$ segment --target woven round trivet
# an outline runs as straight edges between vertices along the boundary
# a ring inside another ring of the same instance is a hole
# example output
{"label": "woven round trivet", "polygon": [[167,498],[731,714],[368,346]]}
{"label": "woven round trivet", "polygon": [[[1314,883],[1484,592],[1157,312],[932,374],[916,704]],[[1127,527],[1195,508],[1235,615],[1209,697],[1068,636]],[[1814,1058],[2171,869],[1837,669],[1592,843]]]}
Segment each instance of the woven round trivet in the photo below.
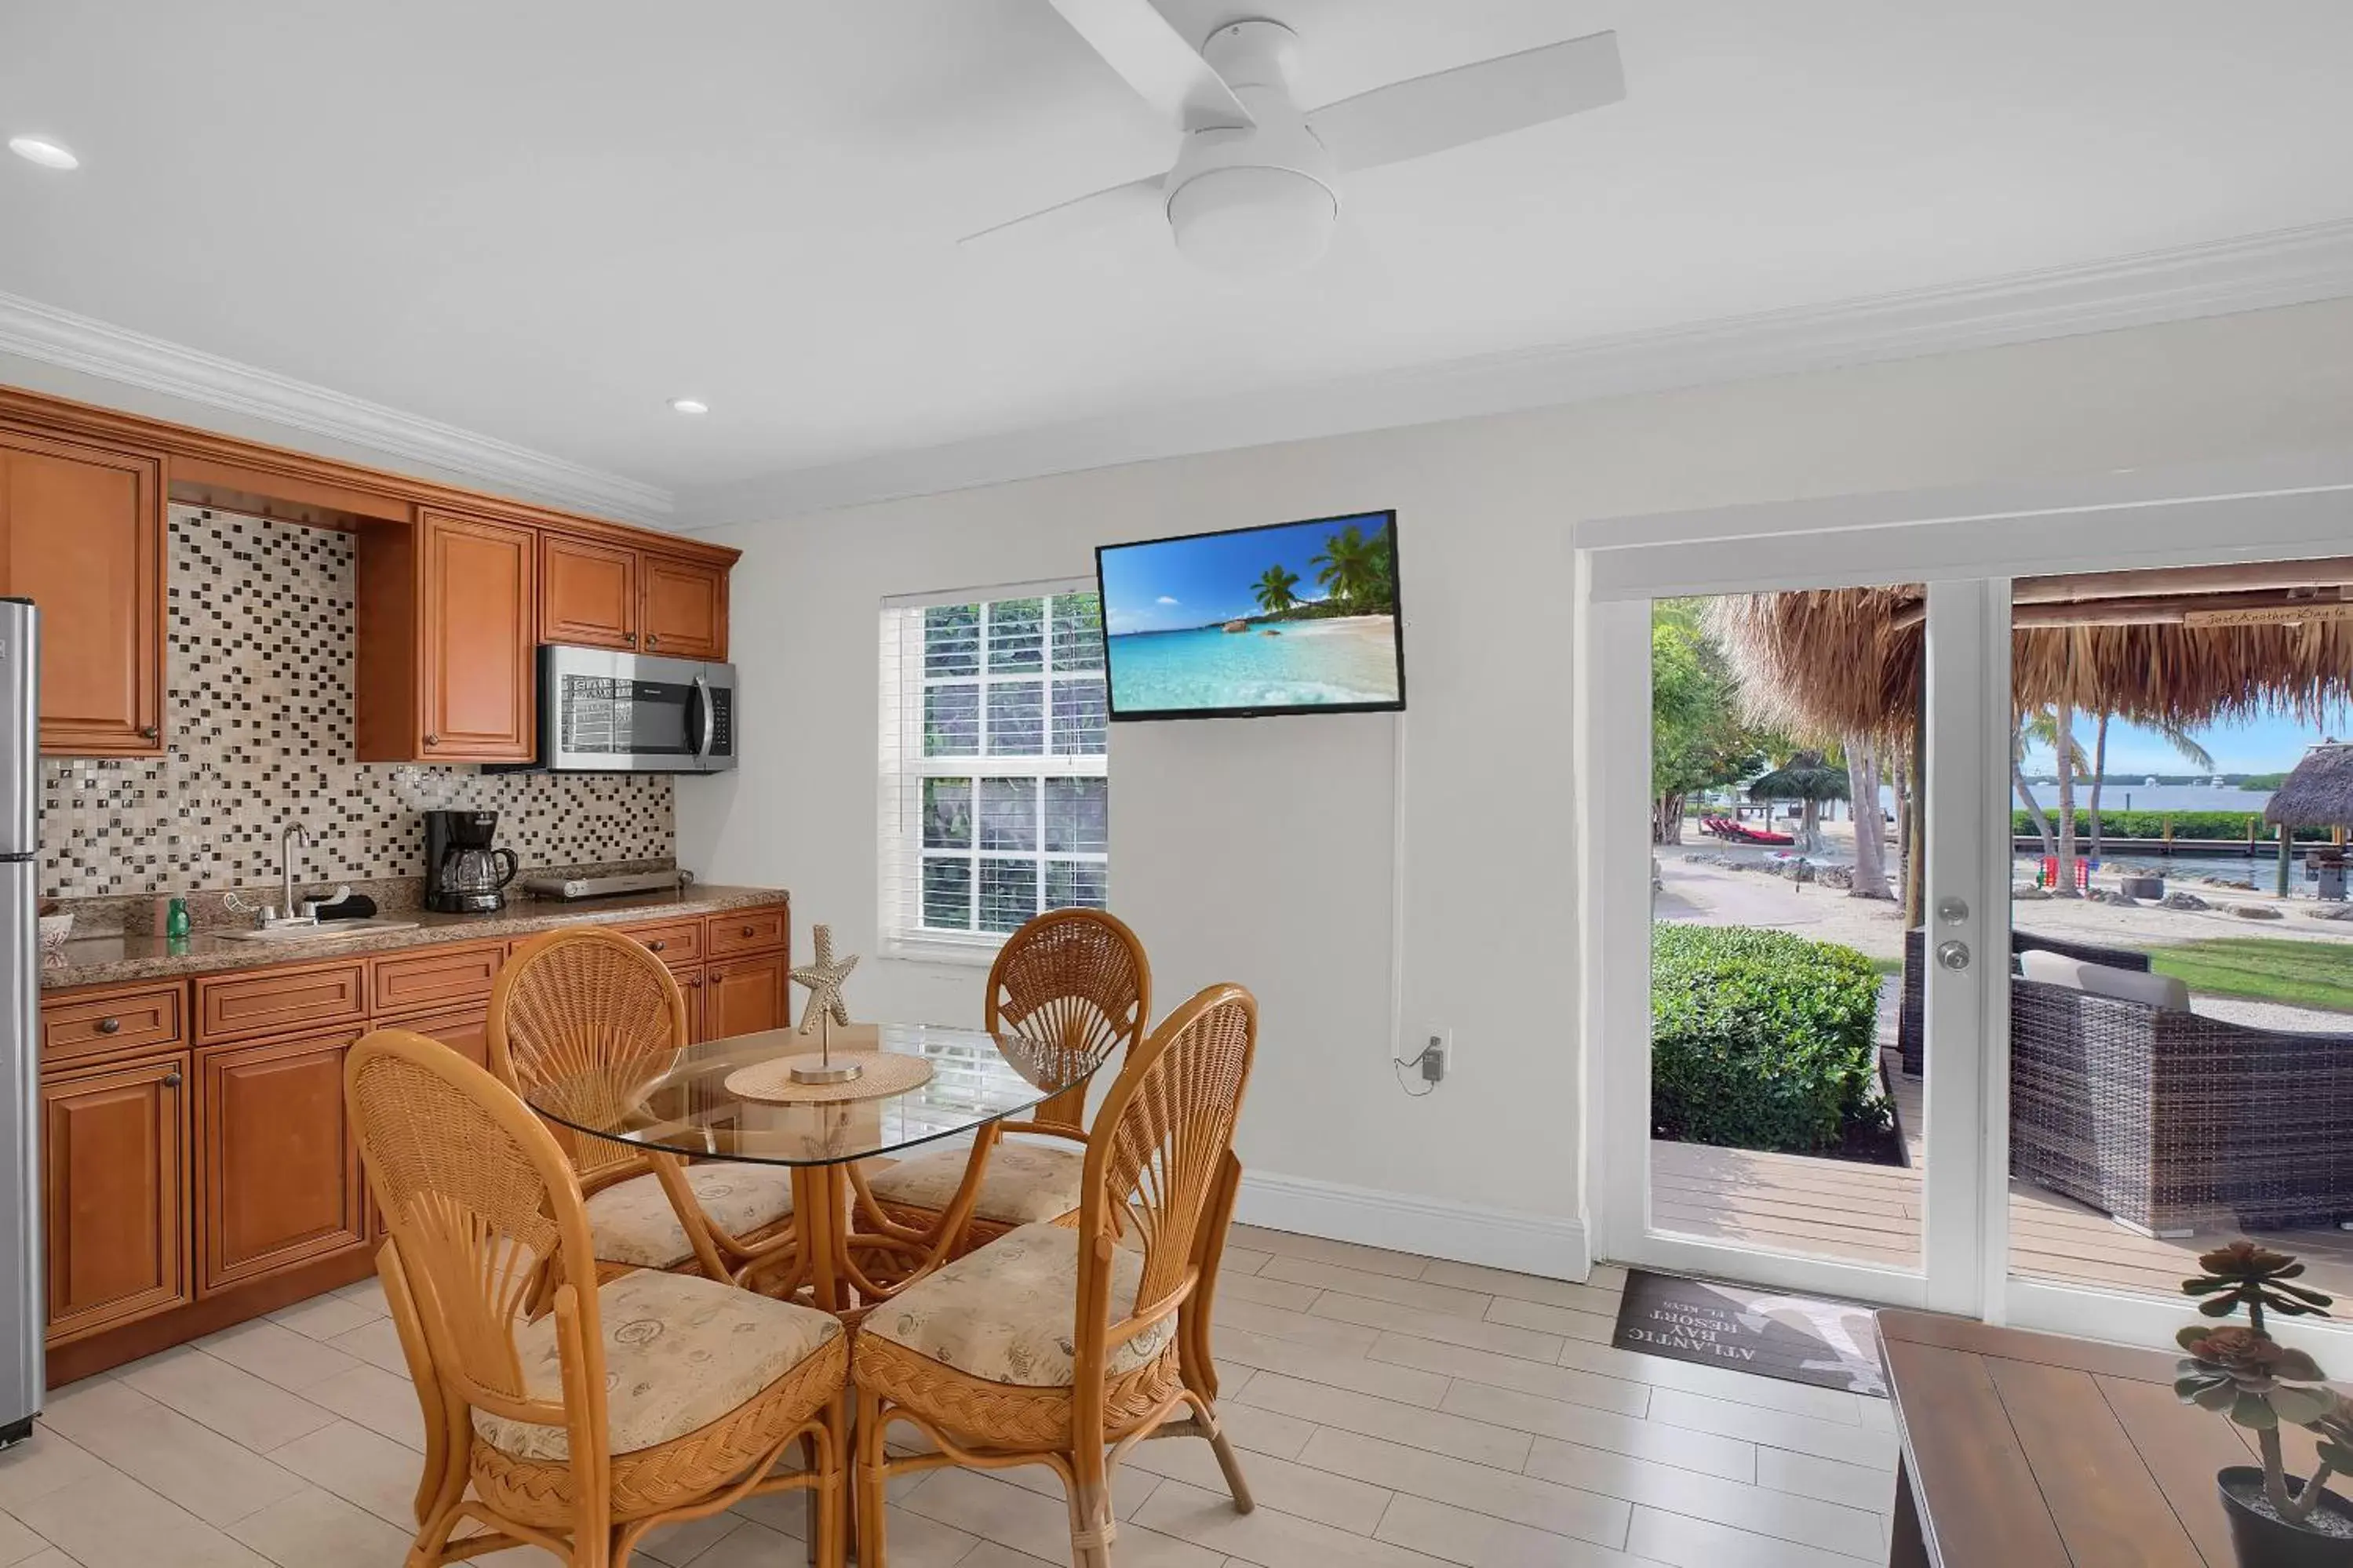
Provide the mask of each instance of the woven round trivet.
{"label": "woven round trivet", "polygon": [[933,1077],[933,1063],[928,1058],[906,1053],[835,1050],[830,1058],[835,1065],[856,1061],[863,1069],[859,1077],[845,1082],[805,1084],[793,1080],[790,1070],[797,1065],[818,1066],[823,1058],[819,1052],[772,1059],[737,1069],[723,1080],[725,1090],[743,1099],[778,1103],[823,1103],[892,1097],[920,1087]]}

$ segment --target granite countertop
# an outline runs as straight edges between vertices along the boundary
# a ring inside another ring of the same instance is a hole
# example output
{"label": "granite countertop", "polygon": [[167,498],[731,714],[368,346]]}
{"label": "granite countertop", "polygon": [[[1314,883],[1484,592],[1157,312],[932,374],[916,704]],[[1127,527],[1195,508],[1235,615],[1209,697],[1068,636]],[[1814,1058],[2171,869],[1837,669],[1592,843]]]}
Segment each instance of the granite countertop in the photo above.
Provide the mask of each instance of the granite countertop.
{"label": "granite countertop", "polygon": [[322,961],[448,942],[518,938],[571,924],[651,921],[667,917],[691,918],[785,901],[786,889],[699,883],[681,890],[564,902],[515,898],[501,911],[483,914],[448,914],[421,910],[386,911],[387,917],[417,921],[416,927],[356,937],[262,942],[230,939],[206,929],[177,942],[148,933],[102,935],[68,941],[58,951],[43,953],[41,988],[46,991],[255,968],[296,962]]}

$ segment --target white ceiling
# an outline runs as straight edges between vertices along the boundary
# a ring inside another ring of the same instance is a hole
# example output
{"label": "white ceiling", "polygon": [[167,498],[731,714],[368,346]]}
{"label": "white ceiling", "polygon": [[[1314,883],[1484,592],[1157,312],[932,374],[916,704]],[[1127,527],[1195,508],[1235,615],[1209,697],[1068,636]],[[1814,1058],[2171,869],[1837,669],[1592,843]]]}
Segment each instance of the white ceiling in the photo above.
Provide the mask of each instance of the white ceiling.
{"label": "white ceiling", "polygon": [[[1303,277],[1240,285],[1196,273],[1166,246],[958,249],[957,234],[1166,166],[1171,136],[1041,0],[408,1],[397,5],[255,6],[245,0],[10,0],[0,11],[0,136],[40,131],[74,147],[84,168],[64,176],[0,157],[0,291],[679,493],[752,498],[770,477],[833,470],[888,478],[893,455],[1271,395],[1461,360],[1951,285],[2353,218],[2353,7],[2339,0],[2267,0],[2232,9],[2182,0],[1161,0],[1190,37],[1240,16],[1274,15],[1304,38],[1303,102],[1609,26],[1620,35],[1629,100],[1582,117],[1352,180],[1334,254]],[[666,410],[679,394],[713,405],[701,420]]]}

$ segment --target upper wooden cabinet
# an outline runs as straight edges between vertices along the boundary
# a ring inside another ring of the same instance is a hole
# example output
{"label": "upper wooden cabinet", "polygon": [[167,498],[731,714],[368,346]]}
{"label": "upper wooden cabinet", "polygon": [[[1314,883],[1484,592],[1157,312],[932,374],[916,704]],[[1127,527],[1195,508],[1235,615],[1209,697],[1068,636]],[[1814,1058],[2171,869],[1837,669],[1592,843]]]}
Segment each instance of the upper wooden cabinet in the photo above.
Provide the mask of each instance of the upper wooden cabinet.
{"label": "upper wooden cabinet", "polygon": [[41,613],[40,750],[61,755],[155,755],[163,752],[164,524],[163,458],[153,454],[79,445],[0,429],[0,593],[33,599]]}
{"label": "upper wooden cabinet", "polygon": [[549,531],[541,535],[539,640],[685,658],[723,659],[727,651],[727,568],[711,563],[635,550],[604,541]]}
{"label": "upper wooden cabinet", "polygon": [[527,527],[428,511],[412,527],[367,524],[359,532],[356,754],[360,761],[529,762],[536,752],[534,651],[537,625],[538,533]]}
{"label": "upper wooden cabinet", "polygon": [[642,651],[666,658],[724,660],[728,648],[728,574],[725,568],[709,563],[648,553],[640,557]]}
{"label": "upper wooden cabinet", "polygon": [[538,625],[540,641],[632,650],[638,646],[640,574],[638,552],[628,548],[577,537],[544,532],[540,546],[541,595]]}

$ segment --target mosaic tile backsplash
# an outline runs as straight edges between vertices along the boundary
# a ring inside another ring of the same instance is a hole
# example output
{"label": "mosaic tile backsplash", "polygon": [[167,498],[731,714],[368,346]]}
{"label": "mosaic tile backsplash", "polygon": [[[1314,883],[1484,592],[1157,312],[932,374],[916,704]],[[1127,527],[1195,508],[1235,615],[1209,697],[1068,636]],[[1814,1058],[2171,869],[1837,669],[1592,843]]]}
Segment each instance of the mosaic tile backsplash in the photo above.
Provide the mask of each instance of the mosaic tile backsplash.
{"label": "mosaic tile backsplash", "polygon": [[293,819],[309,826],[318,846],[297,855],[297,879],[311,883],[418,876],[423,872],[422,806],[445,804],[498,809],[501,838],[527,868],[669,859],[675,852],[672,780],[668,775],[481,774],[471,769],[354,763],[355,551],[349,534],[176,506],[170,510],[164,758],[42,760],[41,883],[44,897],[78,898],[276,885],[280,833]]}

